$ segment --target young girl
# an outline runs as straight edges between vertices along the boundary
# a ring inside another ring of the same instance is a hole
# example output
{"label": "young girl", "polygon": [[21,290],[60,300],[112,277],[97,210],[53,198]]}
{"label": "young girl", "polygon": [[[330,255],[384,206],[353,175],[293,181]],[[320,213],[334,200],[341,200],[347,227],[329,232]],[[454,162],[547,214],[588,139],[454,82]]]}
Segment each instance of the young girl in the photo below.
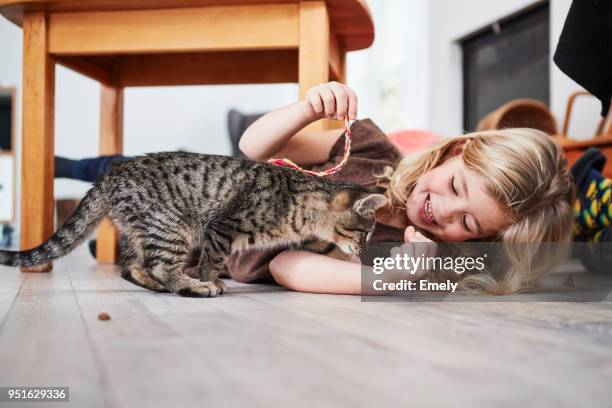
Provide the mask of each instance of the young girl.
{"label": "young girl", "polygon": [[[371,240],[417,242],[446,241],[499,241],[510,244],[523,242],[538,243],[545,242],[568,243],[572,237],[574,189],[562,150],[554,140],[543,133],[532,129],[512,129],[468,134],[442,140],[420,153],[403,157],[382,131],[369,120],[356,120],[351,127],[352,148],[351,157],[343,169],[329,177],[368,185],[383,184],[391,204],[377,212],[377,224]],[[246,130],[240,142],[240,149],[251,159],[264,161],[272,157],[290,159],[300,165],[316,170],[322,170],[338,163],[343,155],[343,129],[316,132],[301,129],[320,118],[353,119],[357,117],[357,96],[348,86],[335,82],[315,86],[308,91],[304,100],[268,113],[259,119]],[[292,290],[318,293],[361,294],[361,264],[301,250],[258,250],[235,253],[227,263],[230,277],[243,282],[271,279]],[[515,293],[532,286],[541,273],[550,268],[550,256],[545,260],[517,257],[501,278],[496,279],[484,273],[462,277],[459,285],[465,290],[498,294]]]}

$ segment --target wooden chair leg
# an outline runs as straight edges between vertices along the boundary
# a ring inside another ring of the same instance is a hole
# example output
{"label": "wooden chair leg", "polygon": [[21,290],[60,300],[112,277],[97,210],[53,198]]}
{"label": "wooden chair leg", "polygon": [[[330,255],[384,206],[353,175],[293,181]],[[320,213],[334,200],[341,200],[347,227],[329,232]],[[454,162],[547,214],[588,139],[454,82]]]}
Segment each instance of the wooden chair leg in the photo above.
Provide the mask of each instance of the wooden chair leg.
{"label": "wooden chair leg", "polygon": [[[23,44],[24,55],[23,64],[23,108],[21,206],[20,225],[20,249],[30,249],[40,244],[51,236],[54,230],[53,220],[54,216],[53,184],[54,168],[54,96],[55,64],[48,52],[48,21],[44,11],[28,11],[24,13],[23,22],[24,39]],[[21,268],[25,272],[49,272],[52,268],[52,263],[29,268]]]}
{"label": "wooden chair leg", "polygon": [[[325,1],[309,1],[300,3],[299,14],[299,43],[298,66],[299,98],[303,99],[307,91],[312,87],[330,80],[329,72],[330,54],[330,21]],[[320,120],[306,127],[311,130],[325,130],[337,127],[337,121],[327,120]]]}
{"label": "wooden chair leg", "polygon": [[[118,86],[112,86],[102,85],[101,93],[100,132],[100,155],[106,155],[121,154],[123,151],[123,89]],[[117,231],[110,220],[107,217],[98,228],[96,250],[98,263],[113,263],[117,260],[118,254],[118,248],[117,244],[118,238]]]}
{"label": "wooden chair leg", "polygon": [[[338,42],[333,33],[330,37],[330,61],[329,70],[330,80],[337,81],[341,83],[346,83],[346,53],[343,47]],[[343,121],[331,121],[327,125],[328,128],[344,128],[345,124]]]}

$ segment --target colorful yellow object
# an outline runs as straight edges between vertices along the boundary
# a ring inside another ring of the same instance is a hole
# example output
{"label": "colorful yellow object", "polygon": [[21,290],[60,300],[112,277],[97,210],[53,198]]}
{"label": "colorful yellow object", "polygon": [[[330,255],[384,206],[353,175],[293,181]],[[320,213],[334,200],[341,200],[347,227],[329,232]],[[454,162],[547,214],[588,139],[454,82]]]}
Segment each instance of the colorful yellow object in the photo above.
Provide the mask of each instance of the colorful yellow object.
{"label": "colorful yellow object", "polygon": [[599,212],[601,204],[599,201],[595,200],[593,200],[591,204],[590,210],[591,216],[592,214],[595,218],[599,213]]}
{"label": "colorful yellow object", "polygon": [[588,227],[590,228],[594,227],[595,223],[594,223],[593,219],[587,210],[583,211],[583,217]]}
{"label": "colorful yellow object", "polygon": [[610,200],[611,192],[612,194],[612,189],[607,189],[602,196],[601,200],[603,201],[601,202],[608,202]]}
{"label": "colorful yellow object", "polygon": [[590,184],[587,191],[586,196],[589,198],[591,198],[594,192],[596,191],[597,183],[594,179]]}
{"label": "colorful yellow object", "polygon": [[589,179],[586,189],[579,192],[578,199],[574,202],[573,209],[576,220],[573,229],[574,236],[577,240],[598,241],[601,236],[603,231],[610,226],[612,218],[612,181],[593,169],[589,175]]}

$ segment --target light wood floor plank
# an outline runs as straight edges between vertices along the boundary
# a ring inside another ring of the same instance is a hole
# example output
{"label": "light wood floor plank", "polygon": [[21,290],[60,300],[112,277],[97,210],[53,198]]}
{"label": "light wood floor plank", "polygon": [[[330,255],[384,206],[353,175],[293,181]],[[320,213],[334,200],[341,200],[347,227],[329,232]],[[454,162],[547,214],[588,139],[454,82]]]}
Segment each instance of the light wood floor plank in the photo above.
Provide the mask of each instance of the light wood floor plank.
{"label": "light wood floor plank", "polygon": [[[417,388],[410,396],[425,403],[431,403],[437,387],[432,384],[443,384],[446,391],[455,395],[454,401],[465,405],[483,403],[497,405],[504,401],[518,403],[529,400],[556,404],[558,406],[577,406],[587,399],[597,401],[612,401],[612,393],[608,385],[612,379],[612,349],[608,346],[612,341],[605,343],[598,338],[592,339],[540,324],[513,321],[500,314],[493,318],[486,311],[488,304],[468,304],[473,313],[465,313],[465,305],[445,303],[362,303],[356,298],[318,295],[316,299],[304,294],[297,294],[293,299],[269,294],[256,295],[259,300],[271,303],[288,312],[318,319],[323,324],[335,327],[377,345],[377,349],[386,349],[400,361],[412,366],[415,371],[405,375],[387,375],[387,379],[400,387],[402,383],[410,383],[413,376],[422,375],[431,380],[429,387]],[[508,316],[512,316],[513,303],[506,303]],[[522,307],[539,308],[539,304],[518,304]],[[480,384],[479,388],[469,387],[474,382]],[[591,378],[587,385],[583,378]],[[574,386],[581,383],[580,391]],[[569,304],[560,304],[561,309]]]}
{"label": "light wood floor plank", "polygon": [[93,353],[70,283],[61,265],[56,264],[53,273],[36,273],[28,274],[23,286],[10,311],[0,332],[0,384],[7,386],[70,386],[70,403],[64,404],[54,402],[53,406],[77,406],[100,407],[104,406],[103,394],[101,390],[99,374]]}
{"label": "light wood floor plank", "polygon": [[[238,395],[227,381],[222,378],[215,367],[222,364],[210,350],[195,356],[184,338],[183,329],[176,330],[142,304],[142,299],[155,299],[161,297],[172,297],[186,302],[201,301],[203,299],[186,299],[170,294],[157,294],[134,285],[120,278],[115,268],[107,266],[99,267],[86,262],[80,265],[80,271],[71,273],[78,301],[95,348],[100,357],[107,384],[107,392],[111,407],[132,407],[136,406],[159,407],[177,406],[186,407],[226,405]],[[102,322],[96,317],[103,312],[109,314],[112,320]]]}
{"label": "light wood floor plank", "polygon": [[[376,385],[382,380],[374,378],[364,381],[369,374],[360,371],[370,363],[376,363],[374,354],[367,352],[370,346],[335,329],[319,325],[314,319],[297,317],[262,302],[255,301],[241,294],[233,294],[223,298],[187,303],[177,298],[169,296],[157,299],[143,299],[143,303],[169,325],[184,330],[184,337],[196,357],[205,358],[212,354],[218,362],[215,367],[218,375],[241,390],[239,402],[243,404],[250,402],[263,406],[290,404],[300,406],[336,406],[345,404],[355,406],[370,406],[387,401]],[[279,296],[291,295],[285,292]]]}
{"label": "light wood floor plank", "polygon": [[13,268],[4,266],[0,266],[0,330],[2,326],[27,276],[27,274],[23,274],[18,268]]}

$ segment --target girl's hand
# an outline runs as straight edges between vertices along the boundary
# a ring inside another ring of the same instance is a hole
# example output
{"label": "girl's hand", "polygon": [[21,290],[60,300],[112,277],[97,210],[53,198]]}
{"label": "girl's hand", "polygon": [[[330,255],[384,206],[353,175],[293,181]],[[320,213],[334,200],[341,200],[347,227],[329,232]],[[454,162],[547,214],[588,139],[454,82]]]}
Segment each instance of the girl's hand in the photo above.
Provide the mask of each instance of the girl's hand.
{"label": "girl's hand", "polygon": [[435,242],[428,238],[420,232],[416,230],[413,226],[408,226],[405,231],[404,235],[404,239],[406,243],[411,242],[416,242],[435,243]]}
{"label": "girl's hand", "polygon": [[332,82],[321,84],[313,87],[308,90],[303,101],[310,116],[315,119],[324,118],[339,120],[345,120],[347,117],[352,120],[356,119],[358,100],[354,91],[347,86],[338,82],[332,81]]}
{"label": "girl's hand", "polygon": [[413,271],[401,270],[397,270],[391,275],[391,279],[395,281],[400,279],[417,280],[423,277],[430,270],[426,267],[428,263],[424,260],[437,254],[437,244],[416,230],[413,226],[409,226],[405,231],[404,237],[405,243],[399,247],[393,248],[390,255],[394,257],[398,255],[403,258],[406,257],[415,259],[418,258],[423,258],[418,270]]}
{"label": "girl's hand", "polygon": [[409,226],[405,231],[404,237],[406,244],[403,245],[412,244],[414,247],[414,251],[417,256],[431,257],[435,257],[437,250],[437,243],[428,238],[420,232],[415,230],[414,226]]}

